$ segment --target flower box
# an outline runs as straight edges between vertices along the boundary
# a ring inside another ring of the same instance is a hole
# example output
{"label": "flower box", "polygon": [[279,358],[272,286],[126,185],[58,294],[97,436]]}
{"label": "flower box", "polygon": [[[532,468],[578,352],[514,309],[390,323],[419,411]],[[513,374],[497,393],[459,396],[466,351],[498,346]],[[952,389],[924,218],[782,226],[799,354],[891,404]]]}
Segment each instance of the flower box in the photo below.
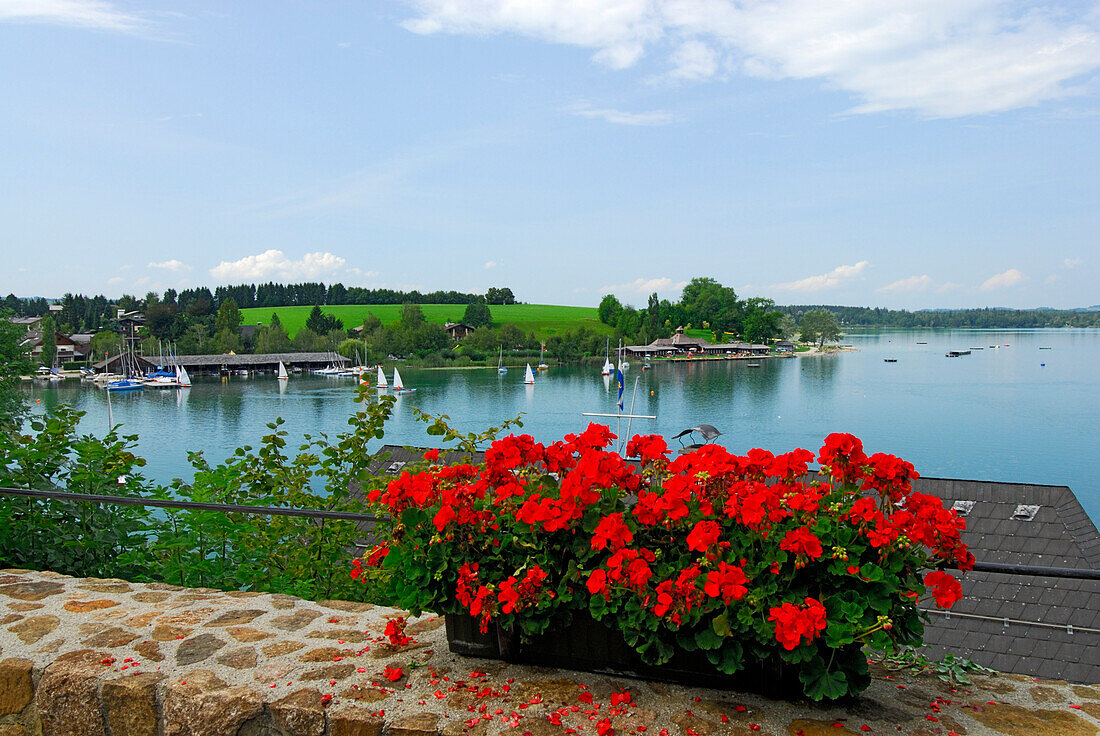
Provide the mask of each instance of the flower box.
{"label": "flower box", "polygon": [[938,498],[912,491],[913,466],[889,454],[865,455],[860,441],[851,435],[831,434],[817,457],[823,468],[815,481],[804,480],[813,454],[801,448],[779,456],[760,449],[739,457],[711,444],[672,459],[661,437],[634,437],[625,452],[642,460],[636,467],[608,448],[613,438],[608,428],[592,424],[586,432],[546,446],[525,435],[497,439],[485,454],[485,465],[441,465],[436,451],[428,451],[425,464],[367,495],[386,510],[392,529],[388,539],[355,564],[353,578],[374,567],[387,599],[415,613],[430,610],[446,614],[453,652],[543,665],[767,691],[790,698],[802,693],[816,700],[840,698],[860,692],[870,682],[863,646],[885,651],[921,642],[924,628],[916,601],[929,591],[946,608],[961,597],[960,583],[942,567],[971,568],[973,559],[960,538],[965,523]]}
{"label": "flower box", "polygon": [[720,672],[699,652],[679,651],[663,665],[647,665],[618,633],[584,614],[577,614],[570,625],[524,641],[515,632],[496,625],[481,633],[477,619],[466,614],[445,614],[446,633],[450,652],[464,656],[497,659],[511,663],[573,670],[641,679],[759,693],[771,697],[786,697],[801,690],[797,669],[781,661],[745,668],[733,676]]}

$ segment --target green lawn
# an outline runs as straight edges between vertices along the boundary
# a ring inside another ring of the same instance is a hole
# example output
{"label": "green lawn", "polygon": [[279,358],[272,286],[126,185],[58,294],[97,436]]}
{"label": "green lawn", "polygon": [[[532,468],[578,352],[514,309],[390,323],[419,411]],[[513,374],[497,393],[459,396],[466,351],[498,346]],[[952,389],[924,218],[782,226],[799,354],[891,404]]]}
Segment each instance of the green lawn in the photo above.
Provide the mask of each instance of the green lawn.
{"label": "green lawn", "polygon": [[[611,329],[599,321],[597,308],[553,305],[520,304],[503,306],[489,306],[496,327],[511,322],[525,332],[532,331],[540,338],[584,326],[601,333],[611,333]],[[276,313],[292,338],[305,323],[313,307],[301,306],[297,307],[256,308],[241,309],[242,325],[269,324],[272,313]],[[395,323],[400,317],[402,305],[339,305],[322,307],[323,311],[341,319],[347,329],[361,325],[368,314],[373,313],[385,324]],[[466,305],[425,304],[421,307],[428,321],[440,324],[461,321]]]}

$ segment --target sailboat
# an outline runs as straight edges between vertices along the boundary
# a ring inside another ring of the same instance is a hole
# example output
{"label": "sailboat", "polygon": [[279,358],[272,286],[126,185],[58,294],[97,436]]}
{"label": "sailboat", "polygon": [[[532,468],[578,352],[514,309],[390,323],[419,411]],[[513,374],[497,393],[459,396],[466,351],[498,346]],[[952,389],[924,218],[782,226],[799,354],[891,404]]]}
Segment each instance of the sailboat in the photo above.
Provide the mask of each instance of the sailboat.
{"label": "sailboat", "polygon": [[537,370],[541,371],[544,370],[548,370],[548,366],[545,362],[543,358],[545,349],[545,344],[542,344],[540,350],[540,362],[538,363]]}
{"label": "sailboat", "polygon": [[[380,364],[377,368],[377,388],[379,391],[383,391],[387,389],[388,385],[387,380],[383,371],[383,370]],[[395,372],[396,374],[396,367]]]}
{"label": "sailboat", "polygon": [[619,370],[625,370],[629,368],[630,364],[629,362],[623,359],[623,349],[622,342],[620,339],[620,343],[618,351],[619,355]]}
{"label": "sailboat", "polygon": [[605,362],[601,371],[601,375],[609,376],[614,371],[615,367],[609,360],[608,354],[609,346],[609,338],[607,338],[607,342],[605,344]]}
{"label": "sailboat", "polygon": [[533,385],[535,382],[534,373],[529,363],[526,366],[524,377],[524,384]]}
{"label": "sailboat", "polygon": [[498,359],[498,374],[504,375],[503,374],[507,373],[507,367],[503,366],[502,359],[502,344],[500,347],[500,351]]}
{"label": "sailboat", "polygon": [[402,380],[397,368],[395,367],[394,371],[393,392],[396,394],[410,393],[416,390],[415,388],[406,388],[403,384]]}
{"label": "sailboat", "polygon": [[189,375],[187,372],[185,367],[177,364],[176,369],[176,374],[178,386],[186,388],[191,387],[192,383]]}
{"label": "sailboat", "polygon": [[280,380],[286,380],[290,377],[283,362],[279,361],[277,373],[277,378]]}

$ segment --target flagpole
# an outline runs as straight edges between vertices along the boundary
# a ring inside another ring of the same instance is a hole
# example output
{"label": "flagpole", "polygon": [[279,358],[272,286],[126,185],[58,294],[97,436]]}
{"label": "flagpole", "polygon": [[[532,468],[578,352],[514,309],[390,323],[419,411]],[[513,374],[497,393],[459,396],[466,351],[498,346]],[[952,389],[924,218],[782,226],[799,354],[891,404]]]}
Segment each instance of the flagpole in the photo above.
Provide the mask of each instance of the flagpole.
{"label": "flagpole", "polygon": [[[636,376],[635,386],[632,395],[631,409],[630,409],[626,436],[629,437],[632,420],[634,413],[634,409],[638,384],[641,376]],[[624,449],[625,447],[625,437],[624,439]]]}

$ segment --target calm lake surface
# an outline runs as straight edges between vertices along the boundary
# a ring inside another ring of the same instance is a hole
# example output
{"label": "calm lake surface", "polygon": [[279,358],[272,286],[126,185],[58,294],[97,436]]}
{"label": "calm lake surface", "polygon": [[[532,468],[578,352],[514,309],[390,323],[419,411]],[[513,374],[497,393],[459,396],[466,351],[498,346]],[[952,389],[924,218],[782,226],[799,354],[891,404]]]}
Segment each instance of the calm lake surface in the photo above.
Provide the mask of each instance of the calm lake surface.
{"label": "calm lake surface", "polygon": [[[937,330],[848,334],[844,339],[859,351],[831,356],[759,361],[759,368],[740,361],[704,363],[660,363],[645,372],[637,360],[627,372],[626,410],[637,387],[633,413],[657,415],[657,420],[632,420],[631,433],[657,433],[668,437],[699,423],[712,424],[724,433],[719,442],[738,454],[758,446],[780,453],[801,446],[816,452],[827,433],[846,430],[860,437],[869,452],[890,452],[911,461],[924,476],[1069,485],[1094,520],[1100,520],[1100,483],[1094,468],[1100,445],[1100,330]],[[268,421],[281,416],[292,440],[304,433],[342,432],[353,409],[354,380],[293,375],[283,392],[273,375],[250,378],[199,379],[187,390],[152,390],[112,396],[113,418],[126,432],[140,435],[139,453],[149,460],[144,475],[158,481],[191,476],[186,451],[203,450],[212,462],[228,456],[238,446],[257,443]],[[615,387],[594,368],[563,367],[541,373],[534,387],[522,385],[522,365],[500,378],[495,369],[453,370],[401,369],[406,385],[419,390],[398,397],[395,415],[387,430],[386,443],[430,446],[438,444],[413,417],[412,407],[447,415],[461,431],[479,430],[524,412],[525,432],[546,443],[583,429],[589,421],[581,412],[615,412]],[[105,391],[70,380],[55,388],[28,387],[36,409],[66,403],[86,413],[81,430],[101,436],[108,423]],[[961,358],[945,358],[946,350],[983,347]]]}

